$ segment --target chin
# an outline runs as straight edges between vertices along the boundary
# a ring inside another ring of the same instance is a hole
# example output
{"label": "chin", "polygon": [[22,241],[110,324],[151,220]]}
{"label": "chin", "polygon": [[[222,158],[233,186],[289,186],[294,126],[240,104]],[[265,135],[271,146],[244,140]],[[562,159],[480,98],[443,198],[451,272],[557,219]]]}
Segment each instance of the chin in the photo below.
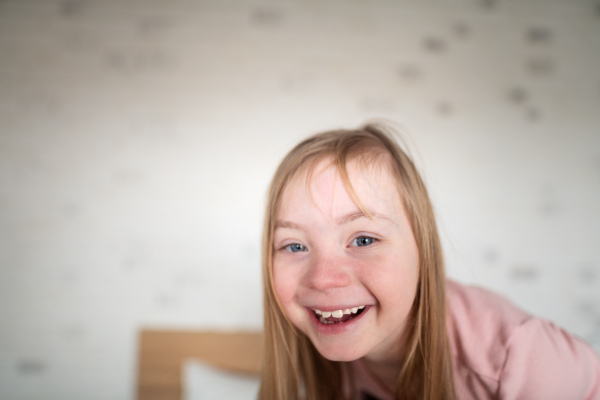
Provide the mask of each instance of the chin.
{"label": "chin", "polygon": [[313,343],[313,344],[319,353],[325,358],[331,361],[344,362],[349,362],[354,361],[363,357],[366,353],[356,350],[358,349],[339,346],[340,347],[323,345],[318,346]]}

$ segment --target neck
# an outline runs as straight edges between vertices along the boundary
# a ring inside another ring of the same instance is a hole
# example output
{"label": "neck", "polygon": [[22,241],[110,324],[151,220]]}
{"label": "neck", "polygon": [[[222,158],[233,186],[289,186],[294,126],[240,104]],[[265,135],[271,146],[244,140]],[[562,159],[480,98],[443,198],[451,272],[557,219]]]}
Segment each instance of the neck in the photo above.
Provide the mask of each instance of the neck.
{"label": "neck", "polygon": [[399,361],[391,362],[393,361],[375,361],[364,358],[365,363],[368,368],[391,392],[395,392],[398,379],[400,372],[401,367]]}
{"label": "neck", "polygon": [[395,393],[400,374],[402,365],[407,355],[406,353],[408,346],[408,333],[405,331],[394,347],[386,351],[368,355],[363,358],[368,369],[390,390]]}

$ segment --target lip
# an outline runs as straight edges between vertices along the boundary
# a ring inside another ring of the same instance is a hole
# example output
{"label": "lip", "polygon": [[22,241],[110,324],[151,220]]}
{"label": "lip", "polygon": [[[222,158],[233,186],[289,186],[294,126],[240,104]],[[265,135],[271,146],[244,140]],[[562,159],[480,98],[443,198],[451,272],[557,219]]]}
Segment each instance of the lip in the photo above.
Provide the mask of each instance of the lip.
{"label": "lip", "polygon": [[[334,335],[341,334],[355,327],[370,310],[373,307],[367,304],[364,309],[361,313],[350,320],[346,322],[342,323],[324,324],[319,321],[316,316],[312,308],[306,308],[309,315],[310,320],[314,327],[320,334],[329,335]],[[323,311],[329,311],[331,307],[324,309],[320,309]],[[339,310],[341,308],[333,308],[331,311]]]}

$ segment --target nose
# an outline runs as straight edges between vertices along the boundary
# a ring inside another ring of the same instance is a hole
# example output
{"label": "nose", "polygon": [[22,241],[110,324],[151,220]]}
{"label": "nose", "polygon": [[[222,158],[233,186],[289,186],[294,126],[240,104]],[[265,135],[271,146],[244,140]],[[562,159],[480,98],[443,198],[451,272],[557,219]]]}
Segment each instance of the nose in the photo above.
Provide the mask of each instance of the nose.
{"label": "nose", "polygon": [[305,276],[305,282],[308,287],[322,292],[326,292],[332,289],[345,287],[350,285],[351,281],[350,266],[340,255],[326,254],[322,252],[314,254],[311,265]]}

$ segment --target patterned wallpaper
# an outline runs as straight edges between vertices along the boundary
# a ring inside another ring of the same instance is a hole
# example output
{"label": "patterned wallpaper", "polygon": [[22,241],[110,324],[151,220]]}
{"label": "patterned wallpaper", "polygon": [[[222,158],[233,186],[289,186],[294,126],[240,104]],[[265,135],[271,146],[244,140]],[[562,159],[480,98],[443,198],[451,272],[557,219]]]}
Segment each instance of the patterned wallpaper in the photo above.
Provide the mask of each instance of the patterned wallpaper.
{"label": "patterned wallpaper", "polygon": [[497,290],[528,311],[551,319],[600,348],[600,2],[592,0],[455,0],[442,2],[374,0],[200,1],[1,0],[0,5],[0,361],[0,399],[131,399],[134,394],[137,335],[142,327],[185,328],[260,328],[262,319],[259,258],[260,228],[267,183],[281,156],[302,137],[320,130],[356,126],[370,117],[389,118],[405,127],[407,141],[426,179],[437,210],[451,278]]}

